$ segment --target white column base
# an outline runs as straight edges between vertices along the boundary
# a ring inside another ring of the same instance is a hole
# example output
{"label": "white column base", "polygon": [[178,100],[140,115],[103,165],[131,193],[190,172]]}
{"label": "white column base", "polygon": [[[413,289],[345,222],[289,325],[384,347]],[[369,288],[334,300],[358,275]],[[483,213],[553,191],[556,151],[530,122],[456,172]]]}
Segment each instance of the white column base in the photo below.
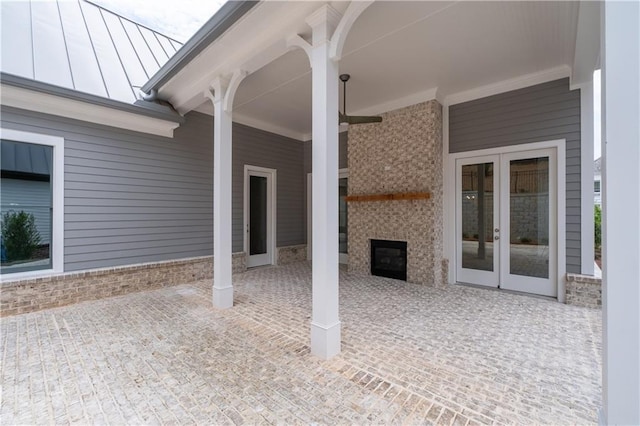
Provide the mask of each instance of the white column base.
{"label": "white column base", "polygon": [[225,309],[233,307],[233,286],[221,288],[214,286],[213,289],[213,307],[220,309]]}
{"label": "white column base", "polygon": [[312,322],[311,325],[311,354],[322,359],[329,359],[341,352],[341,323],[338,322],[328,327]]}

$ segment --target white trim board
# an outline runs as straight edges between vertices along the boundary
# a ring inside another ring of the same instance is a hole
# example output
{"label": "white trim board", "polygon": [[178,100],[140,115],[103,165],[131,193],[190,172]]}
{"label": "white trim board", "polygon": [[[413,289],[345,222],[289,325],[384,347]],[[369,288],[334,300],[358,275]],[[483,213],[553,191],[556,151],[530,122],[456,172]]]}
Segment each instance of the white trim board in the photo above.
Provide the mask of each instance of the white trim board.
{"label": "white trim board", "polygon": [[49,146],[53,147],[53,168],[52,177],[53,181],[52,194],[52,228],[51,241],[50,245],[51,249],[50,253],[52,257],[52,269],[23,272],[8,275],[12,280],[16,279],[36,277],[64,273],[64,138],[56,136],[0,128],[0,139]]}
{"label": "white trim board", "polygon": [[594,161],[593,157],[594,153],[594,100],[593,81],[579,85],[580,92],[581,114],[581,140],[580,144],[581,150],[581,272],[585,275],[594,275],[594,247],[595,243],[594,230]]}
{"label": "white trim board", "polygon": [[[450,163],[449,165],[449,105],[445,103],[443,106],[442,123],[443,133],[443,159],[442,163],[443,183],[443,192],[445,195],[443,201],[443,242],[444,258],[449,260],[447,275],[447,283],[455,283],[455,267],[454,260],[451,259],[451,254],[455,255],[455,216],[451,216],[455,213],[455,160],[453,166],[453,181],[450,177],[449,172]],[[454,194],[454,196],[447,196],[446,194]]]}
{"label": "white trim board", "polygon": [[[445,183],[444,218],[455,218],[455,204],[456,160],[463,158],[502,154],[551,148],[556,150],[557,188],[557,259],[557,301],[564,303],[565,299],[566,251],[566,158],[566,139],[558,139],[549,141],[480,150],[446,154],[445,167]],[[444,257],[449,259],[449,272],[450,282],[455,282],[455,273],[457,266],[456,246],[455,242],[456,230],[455,220],[450,219],[445,221],[444,235],[446,243]]]}

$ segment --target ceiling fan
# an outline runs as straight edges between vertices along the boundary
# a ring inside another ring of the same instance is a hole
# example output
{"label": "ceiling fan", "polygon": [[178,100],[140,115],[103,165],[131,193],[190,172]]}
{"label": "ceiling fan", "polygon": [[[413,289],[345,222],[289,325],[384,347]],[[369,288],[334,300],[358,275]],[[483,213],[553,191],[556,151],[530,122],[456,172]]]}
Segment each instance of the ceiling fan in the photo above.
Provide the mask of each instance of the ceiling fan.
{"label": "ceiling fan", "polygon": [[346,124],[350,125],[382,122],[382,117],[378,116],[351,116],[346,114],[346,83],[350,78],[350,74],[341,74],[339,77],[343,84],[343,112],[339,112],[339,124]]}

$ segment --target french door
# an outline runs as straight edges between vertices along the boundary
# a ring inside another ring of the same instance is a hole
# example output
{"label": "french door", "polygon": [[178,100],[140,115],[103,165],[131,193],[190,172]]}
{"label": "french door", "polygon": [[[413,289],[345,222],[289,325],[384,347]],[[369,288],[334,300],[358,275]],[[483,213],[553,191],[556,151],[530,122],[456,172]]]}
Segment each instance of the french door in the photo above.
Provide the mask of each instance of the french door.
{"label": "french door", "polygon": [[550,296],[557,296],[557,171],[555,149],[536,150],[458,159],[456,163],[456,281],[461,282]]}

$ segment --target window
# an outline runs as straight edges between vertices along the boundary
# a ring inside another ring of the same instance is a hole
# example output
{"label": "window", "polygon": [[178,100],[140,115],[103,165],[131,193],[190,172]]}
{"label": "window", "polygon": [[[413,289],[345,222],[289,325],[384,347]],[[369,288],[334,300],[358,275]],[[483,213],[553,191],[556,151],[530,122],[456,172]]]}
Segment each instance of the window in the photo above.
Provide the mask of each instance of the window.
{"label": "window", "polygon": [[594,181],[594,192],[599,193],[601,192],[601,181]]}
{"label": "window", "polygon": [[0,129],[0,153],[1,157],[0,178],[0,275],[15,277],[56,272],[62,272],[63,246],[63,138],[31,133]]}

